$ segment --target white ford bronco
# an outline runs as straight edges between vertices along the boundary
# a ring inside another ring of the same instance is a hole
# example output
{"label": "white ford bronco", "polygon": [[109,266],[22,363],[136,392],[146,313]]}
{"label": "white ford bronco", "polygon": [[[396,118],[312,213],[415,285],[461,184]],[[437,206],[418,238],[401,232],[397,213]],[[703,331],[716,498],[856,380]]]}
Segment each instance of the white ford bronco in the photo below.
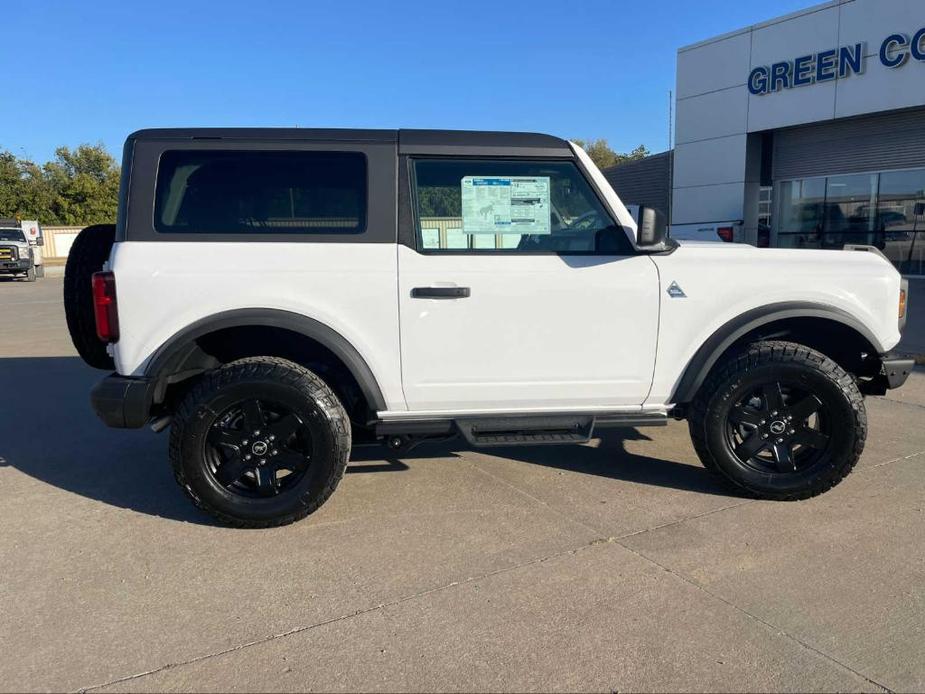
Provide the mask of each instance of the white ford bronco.
{"label": "white ford bronco", "polygon": [[296,521],[320,507],[338,485],[354,444],[381,442],[398,451],[426,440],[456,436],[472,447],[586,442],[598,428],[664,425],[669,418],[687,419],[695,449],[706,467],[743,493],[779,500],[803,499],[827,491],[852,471],[868,434],[863,394],[881,394],[904,383],[913,361],[892,355],[905,320],[906,284],[877,249],[859,247],[844,251],[761,249],[738,244],[674,243],[649,208],[632,217],[583,150],[567,141],[541,134],[404,130],[170,129],[137,131],[125,142],[118,224],[85,228],[73,245],[66,270],[65,301],[70,332],[80,355],[93,367],[114,371],[95,387],[90,398],[99,417],[111,427],[170,429],[170,458],[177,481],[194,503],[232,526],[263,527]]}

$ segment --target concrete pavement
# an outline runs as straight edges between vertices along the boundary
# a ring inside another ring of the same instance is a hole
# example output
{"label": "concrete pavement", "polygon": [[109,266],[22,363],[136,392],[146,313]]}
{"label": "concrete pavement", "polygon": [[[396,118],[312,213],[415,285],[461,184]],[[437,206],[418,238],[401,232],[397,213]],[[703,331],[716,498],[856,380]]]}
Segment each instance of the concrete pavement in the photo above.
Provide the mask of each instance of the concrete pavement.
{"label": "concrete pavement", "polygon": [[0,690],[521,690],[872,691],[925,689],[925,511],[925,372],[888,398],[869,398],[870,440],[857,470],[835,490],[805,503],[770,503],[729,496],[698,464],[683,425],[609,433],[586,446],[497,449],[472,454],[451,445],[422,447],[397,460],[379,448],[359,449],[333,499],[305,522],[270,531],[220,529],[190,506],[175,487],[166,460],[166,437],[146,431],[110,431],[97,422],[86,404],[89,387],[100,375],[76,358],[64,330],[60,280],[47,278],[34,284],[0,282],[0,375],[4,396],[0,433]]}

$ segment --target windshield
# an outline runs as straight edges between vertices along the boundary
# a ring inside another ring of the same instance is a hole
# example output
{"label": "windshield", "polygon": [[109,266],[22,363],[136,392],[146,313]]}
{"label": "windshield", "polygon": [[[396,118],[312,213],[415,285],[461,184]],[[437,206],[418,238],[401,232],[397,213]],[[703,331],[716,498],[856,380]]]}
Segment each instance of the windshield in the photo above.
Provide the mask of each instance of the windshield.
{"label": "windshield", "polygon": [[4,229],[0,228],[0,241],[12,241],[25,243],[26,241],[25,237],[21,229]]}

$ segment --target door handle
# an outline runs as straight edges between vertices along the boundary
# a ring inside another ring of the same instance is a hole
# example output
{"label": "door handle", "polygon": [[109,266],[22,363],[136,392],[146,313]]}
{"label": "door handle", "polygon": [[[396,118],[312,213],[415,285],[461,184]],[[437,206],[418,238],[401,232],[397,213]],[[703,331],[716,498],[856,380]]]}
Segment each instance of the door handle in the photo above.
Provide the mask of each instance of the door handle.
{"label": "door handle", "polygon": [[470,296],[470,287],[416,287],[411,290],[411,298],[447,299],[466,298]]}

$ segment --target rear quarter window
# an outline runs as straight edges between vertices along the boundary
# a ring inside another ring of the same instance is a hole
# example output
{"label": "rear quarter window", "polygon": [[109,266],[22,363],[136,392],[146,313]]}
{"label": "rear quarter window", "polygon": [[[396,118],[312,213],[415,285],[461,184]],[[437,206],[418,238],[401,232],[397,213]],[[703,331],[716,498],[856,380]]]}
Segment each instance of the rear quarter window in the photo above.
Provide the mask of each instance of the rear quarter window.
{"label": "rear quarter window", "polygon": [[356,234],[365,231],[367,215],[367,161],[362,152],[175,150],[164,152],[160,157],[155,194],[154,227],[160,233],[281,234]]}

